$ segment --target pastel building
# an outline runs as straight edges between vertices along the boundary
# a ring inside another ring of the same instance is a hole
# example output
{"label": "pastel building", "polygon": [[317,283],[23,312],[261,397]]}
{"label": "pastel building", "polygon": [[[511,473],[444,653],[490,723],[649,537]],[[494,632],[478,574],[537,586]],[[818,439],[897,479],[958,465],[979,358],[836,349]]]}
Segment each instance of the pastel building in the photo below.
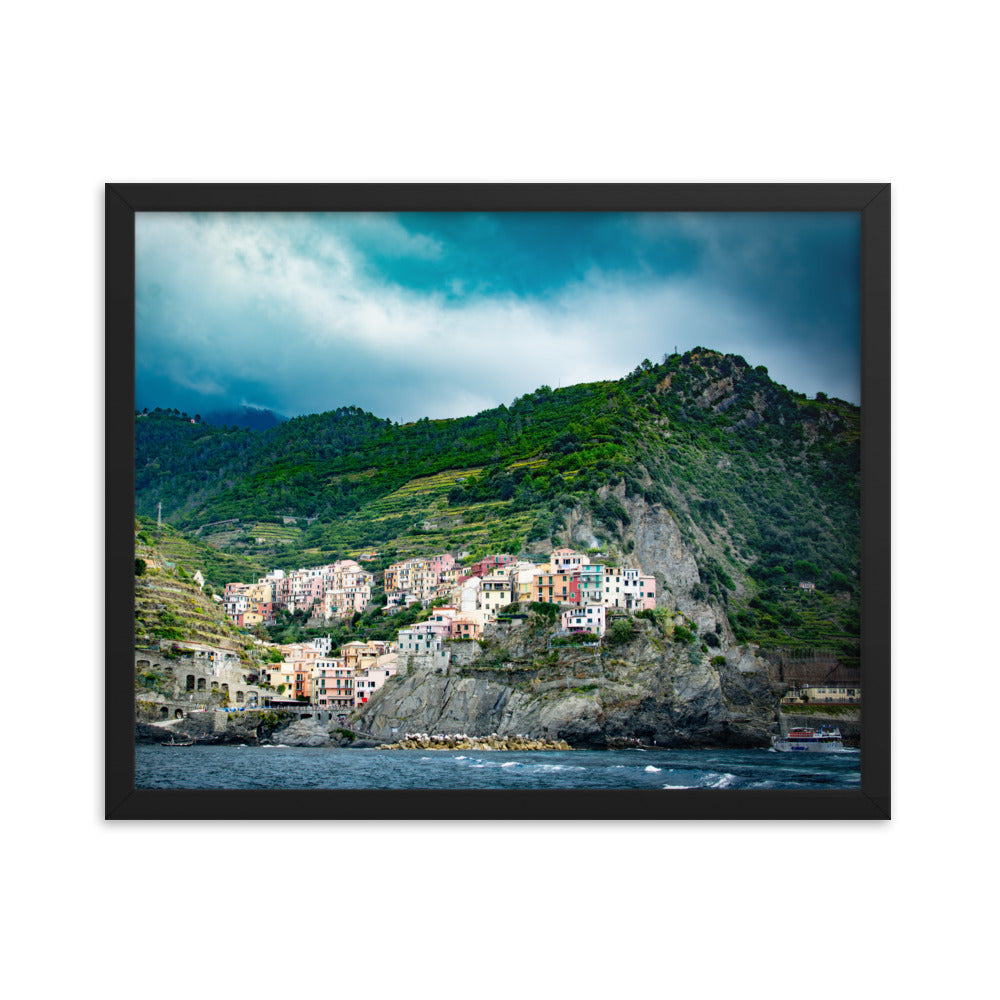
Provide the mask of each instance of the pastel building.
{"label": "pastel building", "polygon": [[354,680],[354,708],[365,704],[372,695],[385,684],[387,680],[397,672],[397,654],[393,653],[378,658],[376,662],[356,672]]}
{"label": "pastel building", "polygon": [[562,613],[561,622],[563,630],[572,633],[591,633],[598,636],[604,636],[606,625],[606,612],[603,604],[593,603],[582,607],[567,610]]}
{"label": "pastel building", "polygon": [[512,602],[512,590],[509,572],[496,571],[481,579],[479,594],[479,608],[489,616],[495,618],[499,610]]}
{"label": "pastel building", "polygon": [[552,551],[550,561],[554,572],[565,573],[571,573],[590,563],[588,557],[569,548],[559,548]]}
{"label": "pastel building", "polygon": [[481,580],[477,577],[472,577],[465,580],[460,587],[459,596],[459,602],[460,610],[465,611],[473,611],[479,609],[479,595]]}
{"label": "pastel building", "polygon": [[512,595],[512,600],[519,602],[531,602],[532,594],[534,579],[541,571],[539,567],[529,563],[519,563],[512,571],[511,575]]}
{"label": "pastel building", "polygon": [[334,658],[324,658],[316,661],[312,671],[313,685],[313,702],[317,707],[330,710],[346,710],[354,707],[354,686],[352,672],[347,669],[342,659]]}
{"label": "pastel building", "polygon": [[436,596],[443,597],[448,597],[453,593],[458,584],[459,576],[459,572],[458,568],[454,566],[441,572],[439,579],[440,581],[436,592]]}
{"label": "pastel building", "polygon": [[442,574],[455,569],[455,558],[449,553],[444,553],[432,557],[429,561],[429,569],[440,578]]}
{"label": "pastel building", "polygon": [[427,622],[412,625],[399,631],[397,637],[398,652],[400,656],[412,654],[434,652],[441,652],[443,648],[443,641],[448,637],[437,631],[433,631]]}
{"label": "pastel building", "polygon": [[624,577],[623,572],[620,567],[606,567],[603,574],[602,587],[603,594],[602,599],[604,606],[610,608],[625,608]]}
{"label": "pastel building", "polygon": [[579,567],[577,578],[580,595],[580,602],[581,606],[594,603],[602,603],[604,594],[603,587],[603,577],[604,567],[599,564],[586,564]]}
{"label": "pastel building", "polygon": [[345,644],[341,647],[340,654],[344,661],[344,666],[353,673],[365,669],[376,661],[378,657],[385,655],[391,651],[392,643],[382,640],[371,640],[367,642],[356,641]]}
{"label": "pastel building", "polygon": [[641,570],[635,569],[628,569],[623,571],[623,584],[626,609],[631,612],[654,609],[656,605],[656,584],[655,577],[642,574]]}
{"label": "pastel building", "polygon": [[532,591],[532,600],[539,603],[579,603],[580,597],[579,579],[574,574],[563,572],[539,573],[534,579]]}
{"label": "pastel building", "polygon": [[466,573],[470,576],[484,577],[494,570],[513,564],[515,561],[515,556],[508,554],[495,554],[486,557],[474,563],[466,569]]}
{"label": "pastel building", "polygon": [[238,618],[249,610],[250,602],[249,592],[250,584],[234,582],[225,585],[223,597],[223,608],[225,613],[232,621],[237,622]]}
{"label": "pastel building", "polygon": [[483,611],[460,611],[450,621],[450,638],[457,639],[472,639],[482,637],[485,616]]}
{"label": "pastel building", "polygon": [[268,684],[274,689],[277,698],[287,700],[294,700],[295,682],[295,671],[286,663],[264,666],[263,671],[267,677]]}
{"label": "pastel building", "polygon": [[300,661],[294,664],[294,693],[296,700],[311,700],[312,692],[312,674],[313,666],[312,662]]}

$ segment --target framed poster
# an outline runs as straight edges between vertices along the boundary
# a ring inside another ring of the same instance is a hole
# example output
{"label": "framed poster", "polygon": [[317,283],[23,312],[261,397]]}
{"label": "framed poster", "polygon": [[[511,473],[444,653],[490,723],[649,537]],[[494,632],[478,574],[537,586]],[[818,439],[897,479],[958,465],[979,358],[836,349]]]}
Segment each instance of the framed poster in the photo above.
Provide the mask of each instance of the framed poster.
{"label": "framed poster", "polygon": [[109,184],[106,191],[107,485],[106,817],[111,818],[889,818],[889,589],[889,185],[225,185]]}

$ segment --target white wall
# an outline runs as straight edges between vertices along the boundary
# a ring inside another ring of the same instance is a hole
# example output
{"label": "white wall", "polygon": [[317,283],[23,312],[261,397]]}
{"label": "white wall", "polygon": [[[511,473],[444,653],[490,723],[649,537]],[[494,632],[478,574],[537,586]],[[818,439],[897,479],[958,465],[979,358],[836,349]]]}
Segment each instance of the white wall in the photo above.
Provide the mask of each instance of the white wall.
{"label": "white wall", "polygon": [[[287,987],[287,970],[255,953],[251,921],[211,919],[212,948],[189,947],[157,964],[157,931],[138,914],[169,911],[177,880],[158,876],[152,858],[203,858],[207,839],[259,840],[263,829],[244,824],[102,822],[103,183],[108,180],[628,180],[892,181],[894,185],[895,798],[892,824],[668,823],[513,824],[313,823],[268,830],[275,837],[293,837],[303,857],[331,849],[379,858],[363,875],[344,866],[337,895],[400,917],[406,932],[388,934],[397,991],[413,997],[475,981],[478,997],[632,994],[773,999],[804,983],[830,982],[853,998],[979,993],[991,975],[992,922],[979,915],[995,826],[987,820],[994,759],[970,732],[959,749],[925,725],[936,713],[926,699],[940,665],[924,644],[929,580],[962,581],[933,590],[933,619],[946,623],[956,694],[985,665],[982,638],[992,618],[969,603],[996,593],[983,543],[994,512],[995,445],[981,434],[994,424],[996,230],[992,33],[982,21],[986,5],[957,0],[946,9],[846,0],[834,7],[796,2],[584,5],[570,3],[334,5],[292,2],[278,7],[181,1],[169,7],[123,3],[19,5],[8,14],[5,89],[4,329],[8,466],[35,480],[30,493],[4,497],[31,530],[8,530],[6,558],[40,587],[47,526],[61,525],[51,549],[91,581],[59,622],[74,649],[51,665],[58,691],[94,682],[70,731],[41,734],[24,713],[9,716],[4,744],[24,753],[7,773],[9,883],[10,955],[5,975],[15,995],[60,997],[98,978],[107,997],[217,996],[245,961],[262,996]],[[805,900],[834,900],[832,926],[847,946],[816,964],[817,925],[773,920],[785,904]],[[402,915],[468,899],[468,872],[502,851],[503,872],[474,879],[479,919],[446,918],[447,963],[440,963],[442,923]],[[298,896],[305,956],[324,947],[332,914],[328,893]],[[828,855],[853,876],[845,883],[799,883],[788,859]],[[10,641],[17,648],[53,630],[50,608],[28,606]],[[482,977],[480,965],[500,942],[518,954],[502,975]],[[366,988],[371,963],[357,961],[337,971],[339,989]],[[586,960],[580,962],[581,915],[588,915]],[[325,975],[307,959],[302,976]]]}

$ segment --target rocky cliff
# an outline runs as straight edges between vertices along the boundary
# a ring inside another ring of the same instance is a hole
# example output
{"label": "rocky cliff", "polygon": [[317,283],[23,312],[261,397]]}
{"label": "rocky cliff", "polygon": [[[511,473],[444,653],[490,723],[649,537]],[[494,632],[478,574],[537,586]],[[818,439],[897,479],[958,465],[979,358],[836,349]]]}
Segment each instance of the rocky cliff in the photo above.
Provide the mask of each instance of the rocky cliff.
{"label": "rocky cliff", "polygon": [[718,646],[711,647],[693,632],[695,623],[681,615],[660,615],[658,619],[623,619],[600,646],[559,646],[546,620],[538,615],[493,629],[482,643],[449,643],[446,662],[425,663],[420,657],[411,657],[406,671],[388,681],[356,715],[355,727],[378,738],[391,739],[394,731],[461,732],[473,736],[521,734],[535,738],[563,739],[575,747],[602,748],[630,738],[666,746],[766,746],[776,728],[778,698],[762,662],[748,649],[724,645],[714,631],[710,634]]}
{"label": "rocky cliff", "polygon": [[[614,563],[652,573],[657,579],[657,606],[677,610],[697,624],[699,631],[714,631],[718,624],[727,625],[725,612],[717,605],[699,597],[701,577],[694,549],[713,554],[718,547],[697,528],[686,523],[687,537],[673,514],[660,503],[651,503],[641,498],[629,498],[623,484],[615,488],[605,487],[598,491],[598,498],[616,497],[627,517],[614,534],[611,550]],[[607,527],[596,524],[593,514],[585,507],[576,507],[567,518],[566,545],[580,548],[600,548],[608,533]]]}

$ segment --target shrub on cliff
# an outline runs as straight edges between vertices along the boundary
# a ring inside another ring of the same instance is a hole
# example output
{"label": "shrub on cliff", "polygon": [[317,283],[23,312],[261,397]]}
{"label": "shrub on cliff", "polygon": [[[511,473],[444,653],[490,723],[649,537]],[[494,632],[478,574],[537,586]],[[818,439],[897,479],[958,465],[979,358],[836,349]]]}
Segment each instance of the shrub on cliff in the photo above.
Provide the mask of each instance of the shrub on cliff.
{"label": "shrub on cliff", "polygon": [[529,606],[530,611],[534,614],[547,619],[550,623],[554,623],[559,617],[559,606],[553,603],[536,602],[532,602]]}
{"label": "shrub on cliff", "polygon": [[605,643],[610,646],[620,645],[630,641],[633,634],[633,630],[631,621],[627,619],[622,619],[615,622],[606,633],[605,639]]}

